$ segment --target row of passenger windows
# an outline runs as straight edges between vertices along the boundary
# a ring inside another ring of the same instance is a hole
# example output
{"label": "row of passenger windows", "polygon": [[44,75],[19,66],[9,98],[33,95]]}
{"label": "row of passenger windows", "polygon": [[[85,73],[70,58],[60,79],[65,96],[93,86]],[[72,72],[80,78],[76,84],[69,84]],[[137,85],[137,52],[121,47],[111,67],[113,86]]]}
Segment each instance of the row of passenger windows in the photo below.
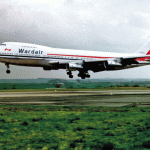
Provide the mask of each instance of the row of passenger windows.
{"label": "row of passenger windows", "polygon": [[0,46],[6,46],[6,44],[0,44]]}
{"label": "row of passenger windows", "polygon": [[[84,59],[93,60],[92,58],[88,58],[76,57],[60,56],[53,56],[43,55],[42,57],[55,58],[60,58],[73,59],[84,60],[82,59],[86,60]],[[26,54],[18,54],[21,56],[37,56],[41,57],[42,56],[40,55]],[[0,53],[1,56],[1,54],[4,55],[15,55],[12,53]]]}
{"label": "row of passenger windows", "polygon": [[36,48],[38,47],[27,46],[23,46],[21,47],[30,48]]}
{"label": "row of passenger windows", "polygon": [[0,54],[5,55],[13,55],[13,53],[0,53]]}

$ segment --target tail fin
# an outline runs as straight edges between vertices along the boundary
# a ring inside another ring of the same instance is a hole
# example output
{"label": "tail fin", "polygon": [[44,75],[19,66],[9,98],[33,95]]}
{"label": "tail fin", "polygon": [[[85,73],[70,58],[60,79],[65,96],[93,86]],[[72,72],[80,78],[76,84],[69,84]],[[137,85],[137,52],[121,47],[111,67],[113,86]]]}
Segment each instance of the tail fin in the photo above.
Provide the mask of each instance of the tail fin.
{"label": "tail fin", "polygon": [[149,55],[150,55],[150,41],[149,41],[141,47],[135,54]]}

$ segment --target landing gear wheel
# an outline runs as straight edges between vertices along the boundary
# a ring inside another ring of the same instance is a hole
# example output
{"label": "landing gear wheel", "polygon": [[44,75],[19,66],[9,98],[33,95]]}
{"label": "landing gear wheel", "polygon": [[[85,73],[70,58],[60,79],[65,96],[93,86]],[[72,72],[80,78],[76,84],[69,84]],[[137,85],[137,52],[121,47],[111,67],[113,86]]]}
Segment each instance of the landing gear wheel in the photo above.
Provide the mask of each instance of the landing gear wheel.
{"label": "landing gear wheel", "polygon": [[87,78],[90,78],[90,75],[86,75]]}
{"label": "landing gear wheel", "polygon": [[70,70],[69,72],[68,70],[67,75],[71,75],[72,74]]}
{"label": "landing gear wheel", "polygon": [[83,70],[79,71],[78,77],[79,77],[83,78],[81,79],[90,78],[90,76],[88,72],[89,71],[81,71]]}
{"label": "landing gear wheel", "polygon": [[10,70],[6,70],[6,73],[9,74],[10,74]]}
{"label": "landing gear wheel", "polygon": [[73,78],[73,75],[69,75],[69,78]]}
{"label": "landing gear wheel", "polygon": [[80,74],[79,72],[78,77],[81,77],[81,73]]}
{"label": "landing gear wheel", "polygon": [[81,76],[82,79],[85,79],[85,76]]}

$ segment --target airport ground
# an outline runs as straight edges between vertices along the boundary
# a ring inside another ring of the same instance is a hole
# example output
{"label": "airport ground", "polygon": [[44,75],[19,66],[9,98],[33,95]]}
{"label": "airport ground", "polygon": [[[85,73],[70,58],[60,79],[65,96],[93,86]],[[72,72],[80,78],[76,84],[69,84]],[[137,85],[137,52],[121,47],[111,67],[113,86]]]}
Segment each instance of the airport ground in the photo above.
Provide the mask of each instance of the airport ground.
{"label": "airport ground", "polygon": [[119,88],[118,90],[117,88],[113,90],[104,90],[106,89],[100,90],[66,90],[62,89],[38,90],[21,90],[1,91],[0,94],[0,104],[13,105],[41,105],[62,106],[101,106],[118,107],[135,105],[140,107],[149,106],[150,104],[150,91],[149,89],[145,90],[141,89],[142,90],[136,89],[127,89],[127,88],[122,90]]}

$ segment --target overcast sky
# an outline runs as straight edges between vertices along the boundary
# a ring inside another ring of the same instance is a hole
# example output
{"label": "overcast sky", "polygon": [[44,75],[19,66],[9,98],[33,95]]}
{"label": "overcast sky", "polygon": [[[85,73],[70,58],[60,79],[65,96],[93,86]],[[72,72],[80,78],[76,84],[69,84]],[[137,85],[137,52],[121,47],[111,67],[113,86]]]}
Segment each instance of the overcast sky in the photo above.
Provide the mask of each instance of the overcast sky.
{"label": "overcast sky", "polygon": [[[8,41],[12,41],[32,43],[59,48],[78,49],[100,51],[120,52],[131,53],[135,52],[150,39],[150,4],[149,0],[44,0],[40,1],[36,0],[0,0],[0,43]],[[51,71],[45,71],[41,68],[13,66],[10,66],[11,74],[9,75],[5,74],[6,69],[5,65],[1,63],[0,66],[1,71],[0,76],[1,79],[26,78],[63,78],[68,79],[68,77],[65,70]],[[92,78],[150,78],[150,66],[146,66],[138,68],[120,71],[106,72],[95,73],[89,72]],[[78,72],[74,72],[75,77]]]}

